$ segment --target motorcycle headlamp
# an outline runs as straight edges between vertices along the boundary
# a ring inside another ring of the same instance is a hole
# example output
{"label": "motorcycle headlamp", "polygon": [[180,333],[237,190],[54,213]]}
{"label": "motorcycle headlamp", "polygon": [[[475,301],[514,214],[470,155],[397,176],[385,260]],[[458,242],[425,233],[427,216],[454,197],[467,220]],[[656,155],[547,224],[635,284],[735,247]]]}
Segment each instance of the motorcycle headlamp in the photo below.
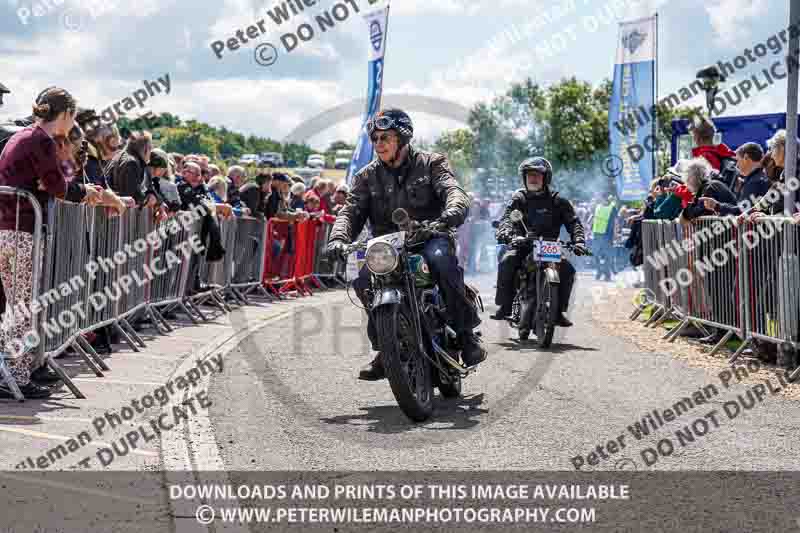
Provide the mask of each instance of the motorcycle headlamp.
{"label": "motorcycle headlamp", "polygon": [[397,251],[391,244],[384,242],[378,242],[371,245],[366,252],[366,263],[369,270],[376,275],[385,275],[395,270],[398,264],[399,259],[399,255]]}

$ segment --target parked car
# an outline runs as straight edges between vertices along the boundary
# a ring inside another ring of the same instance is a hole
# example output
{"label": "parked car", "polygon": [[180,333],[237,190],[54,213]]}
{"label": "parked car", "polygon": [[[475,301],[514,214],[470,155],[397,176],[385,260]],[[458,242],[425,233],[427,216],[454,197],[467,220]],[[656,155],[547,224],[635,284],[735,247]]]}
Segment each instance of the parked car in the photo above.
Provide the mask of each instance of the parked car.
{"label": "parked car", "polygon": [[286,161],[286,167],[289,168],[294,168],[298,167],[298,163],[294,159],[290,159]]}
{"label": "parked car", "polygon": [[302,177],[307,185],[313,177],[321,176],[322,173],[320,169],[316,168],[304,167],[294,169],[293,173]]}
{"label": "parked car", "polygon": [[237,164],[242,165],[259,164],[259,156],[255,154],[244,154],[238,159]]}
{"label": "parked car", "polygon": [[346,169],[350,166],[351,160],[350,158],[336,158],[335,161],[334,168],[337,169]]}
{"label": "parked car", "polygon": [[284,167],[284,160],[282,154],[275,152],[269,152],[267,153],[262,153],[259,159],[259,163],[261,166],[272,167]]}
{"label": "parked car", "polygon": [[306,164],[308,167],[315,168],[325,168],[325,156],[321,154],[313,154],[308,157]]}

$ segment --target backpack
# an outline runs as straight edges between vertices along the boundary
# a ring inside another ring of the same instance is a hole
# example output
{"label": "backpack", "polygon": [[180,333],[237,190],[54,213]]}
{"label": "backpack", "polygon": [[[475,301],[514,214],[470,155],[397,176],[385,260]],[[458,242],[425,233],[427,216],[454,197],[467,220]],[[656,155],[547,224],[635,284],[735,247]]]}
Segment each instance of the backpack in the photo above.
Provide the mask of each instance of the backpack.
{"label": "backpack", "polygon": [[724,183],[729,189],[733,190],[739,173],[736,167],[736,158],[725,157],[720,159],[720,169],[718,173],[719,175],[718,179]]}

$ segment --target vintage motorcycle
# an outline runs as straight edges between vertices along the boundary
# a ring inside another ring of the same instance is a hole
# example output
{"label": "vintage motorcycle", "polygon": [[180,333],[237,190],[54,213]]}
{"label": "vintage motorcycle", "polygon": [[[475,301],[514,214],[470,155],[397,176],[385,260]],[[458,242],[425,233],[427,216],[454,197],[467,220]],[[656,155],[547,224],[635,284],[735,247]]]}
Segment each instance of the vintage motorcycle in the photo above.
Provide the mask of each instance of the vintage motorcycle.
{"label": "vintage motorcycle", "polygon": [[[392,215],[392,220],[402,231],[371,239],[366,245],[357,243],[346,247],[347,254],[365,247],[365,261],[371,275],[367,296],[367,309],[375,325],[386,374],[393,393],[402,411],[411,419],[418,422],[427,420],[432,415],[435,386],[446,399],[461,395],[462,380],[474,371],[475,367],[465,367],[461,362],[456,332],[448,325],[444,299],[432,278],[429,268],[420,252],[427,239],[444,235],[431,229],[431,224],[412,221],[405,209],[396,209]],[[466,286],[468,296],[479,311],[483,312],[483,305],[479,294],[474,288]]]}
{"label": "vintage motorcycle", "polygon": [[535,333],[537,345],[544,349],[551,345],[560,311],[558,286],[560,282],[558,266],[565,251],[572,251],[574,247],[572,243],[561,241],[546,241],[542,238],[535,238],[528,230],[524,223],[524,216],[520,211],[516,210],[511,213],[510,218],[513,223],[521,224],[528,236],[525,239],[525,247],[531,250],[518,274],[516,295],[512,307],[512,314],[509,322],[511,326],[517,328],[520,341],[528,341],[531,331]]}

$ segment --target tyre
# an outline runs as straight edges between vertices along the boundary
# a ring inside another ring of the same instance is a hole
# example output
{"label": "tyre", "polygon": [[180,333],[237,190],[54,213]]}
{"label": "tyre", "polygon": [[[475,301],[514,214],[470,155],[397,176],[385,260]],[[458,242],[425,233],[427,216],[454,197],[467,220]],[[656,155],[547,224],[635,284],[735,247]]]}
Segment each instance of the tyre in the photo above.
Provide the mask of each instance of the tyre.
{"label": "tyre", "polygon": [[538,343],[541,348],[547,348],[551,345],[559,312],[559,304],[558,285],[552,284],[547,281],[544,281],[537,311],[536,324],[536,334],[538,339]]}
{"label": "tyre", "polygon": [[374,311],[378,336],[386,374],[393,393],[402,411],[407,417],[416,422],[426,421],[431,415],[433,410],[433,383],[432,366],[429,360],[419,352],[411,314],[407,307],[396,305],[380,307]]}

